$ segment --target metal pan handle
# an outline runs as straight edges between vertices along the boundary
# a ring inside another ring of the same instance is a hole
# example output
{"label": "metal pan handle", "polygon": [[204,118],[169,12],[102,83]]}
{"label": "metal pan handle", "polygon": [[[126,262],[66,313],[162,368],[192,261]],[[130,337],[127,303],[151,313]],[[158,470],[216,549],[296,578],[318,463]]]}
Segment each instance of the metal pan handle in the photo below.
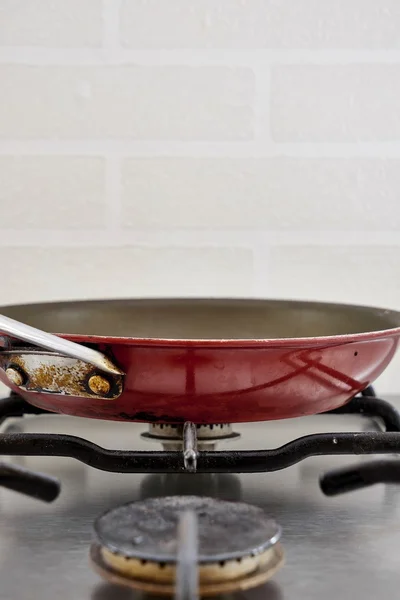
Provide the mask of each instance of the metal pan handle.
{"label": "metal pan handle", "polygon": [[[0,354],[0,367],[4,368],[8,377],[13,384],[28,391],[38,391],[46,393],[57,393],[76,396],[114,398],[119,396],[122,392],[122,376],[125,374],[104,355],[98,351],[43,331],[0,314],[0,336],[14,338],[33,345],[40,350],[12,348],[6,347]],[[92,368],[106,375],[106,380]]]}
{"label": "metal pan handle", "polygon": [[122,374],[122,371],[115,366],[108,358],[98,351],[75,343],[12,319],[0,314],[0,331],[15,338],[35,345],[42,348],[63,354],[69,357],[77,359],[90,364],[102,371],[112,374]]}

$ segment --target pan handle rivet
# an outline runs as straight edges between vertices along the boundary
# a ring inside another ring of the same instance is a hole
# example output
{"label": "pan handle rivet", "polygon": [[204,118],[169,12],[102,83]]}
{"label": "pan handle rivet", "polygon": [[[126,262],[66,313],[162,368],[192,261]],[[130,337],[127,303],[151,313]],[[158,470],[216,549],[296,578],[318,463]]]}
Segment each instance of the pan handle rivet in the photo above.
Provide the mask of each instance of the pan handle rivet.
{"label": "pan handle rivet", "polygon": [[8,378],[14,385],[18,386],[22,386],[25,380],[24,374],[15,368],[13,367],[8,367],[6,370],[6,374]]}
{"label": "pan handle rivet", "polygon": [[92,375],[88,381],[88,386],[91,391],[95,394],[101,396],[106,396],[110,391],[111,387],[109,381],[103,377],[99,375]]}

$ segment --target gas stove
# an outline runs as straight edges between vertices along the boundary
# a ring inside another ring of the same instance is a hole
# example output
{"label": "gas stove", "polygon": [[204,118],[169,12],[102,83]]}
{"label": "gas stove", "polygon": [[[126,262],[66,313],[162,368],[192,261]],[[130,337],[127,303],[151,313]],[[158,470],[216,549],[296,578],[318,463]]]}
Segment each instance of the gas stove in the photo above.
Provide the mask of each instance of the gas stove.
{"label": "gas stove", "polygon": [[[398,449],[396,432],[400,430],[396,405],[400,407],[400,399],[381,400],[375,399],[371,388],[339,410],[315,416],[260,423],[199,427],[189,424],[174,426],[150,425],[147,433],[143,424],[107,422],[50,414],[34,409],[15,396],[2,400],[4,422],[0,439],[1,453],[4,457],[0,480],[4,486],[0,494],[0,596],[2,600],[47,600],[59,594],[65,599],[124,600],[142,597],[143,592],[117,586],[103,571],[104,581],[89,567],[89,546],[93,560],[98,542],[98,515],[113,515],[123,505],[137,509],[137,503],[179,499],[186,522],[186,535],[179,541],[184,548],[196,528],[196,519],[190,521],[192,513],[183,510],[191,498],[206,497],[261,509],[270,523],[279,524],[283,531],[281,542],[285,552],[285,565],[270,580],[251,589],[233,592],[233,597],[293,600],[306,595],[309,599],[352,598],[357,593],[367,600],[378,597],[396,598],[400,579],[398,568],[400,486],[371,484],[400,482],[400,464],[393,455]],[[57,477],[62,483],[61,493],[53,504],[33,501],[29,494],[51,502],[59,493]],[[279,537],[273,530],[270,536],[275,545]],[[388,454],[384,459],[364,454]],[[348,454],[363,454],[358,459]],[[17,495],[6,487],[23,493]]]}

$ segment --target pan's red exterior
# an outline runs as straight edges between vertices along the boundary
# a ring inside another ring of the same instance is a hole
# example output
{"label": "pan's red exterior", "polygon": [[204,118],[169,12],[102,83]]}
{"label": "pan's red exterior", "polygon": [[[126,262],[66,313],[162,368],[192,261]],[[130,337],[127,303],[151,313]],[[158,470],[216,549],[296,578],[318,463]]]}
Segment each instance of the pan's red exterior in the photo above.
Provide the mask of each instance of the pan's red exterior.
{"label": "pan's red exterior", "polygon": [[[114,361],[126,374],[124,391],[120,398],[113,400],[80,399],[61,395],[25,392],[24,396],[29,402],[47,410],[79,416],[103,419],[169,423],[189,420],[198,423],[227,423],[271,420],[319,413],[339,407],[377,378],[393,357],[399,342],[400,329],[384,332],[322,339],[261,341],[247,342],[227,341],[211,342],[152,340],[143,341],[126,338],[107,338],[80,336],[62,336],[77,342],[97,344],[98,349],[113,357]],[[0,371],[4,382],[11,385]]]}

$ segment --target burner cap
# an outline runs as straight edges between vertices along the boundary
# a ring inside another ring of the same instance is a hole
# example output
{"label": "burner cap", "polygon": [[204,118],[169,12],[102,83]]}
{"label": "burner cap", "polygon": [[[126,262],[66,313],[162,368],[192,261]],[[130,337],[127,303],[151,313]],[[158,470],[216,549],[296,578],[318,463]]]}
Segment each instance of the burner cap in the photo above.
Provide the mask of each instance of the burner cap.
{"label": "burner cap", "polygon": [[197,517],[198,550],[197,555],[200,596],[213,596],[251,588],[266,582],[283,564],[283,553],[279,543],[280,527],[267,518],[262,510],[250,505],[194,496],[174,496],[156,498],[128,504],[109,511],[98,518],[95,524],[96,541],[91,546],[91,562],[95,570],[108,581],[147,592],[170,596],[174,594],[177,571],[178,539],[178,525],[182,514],[186,511],[194,512]]}
{"label": "burner cap", "polygon": [[204,497],[188,496],[172,496],[150,499],[132,503],[110,510],[98,518],[95,523],[95,531],[99,544],[111,552],[125,557],[164,563],[175,563],[177,552],[177,529],[180,514],[187,509],[193,511],[197,514],[199,535],[198,552],[198,563],[215,563],[260,554],[278,542],[281,531],[279,526],[273,521],[267,518],[262,509],[247,504],[223,501]]}

